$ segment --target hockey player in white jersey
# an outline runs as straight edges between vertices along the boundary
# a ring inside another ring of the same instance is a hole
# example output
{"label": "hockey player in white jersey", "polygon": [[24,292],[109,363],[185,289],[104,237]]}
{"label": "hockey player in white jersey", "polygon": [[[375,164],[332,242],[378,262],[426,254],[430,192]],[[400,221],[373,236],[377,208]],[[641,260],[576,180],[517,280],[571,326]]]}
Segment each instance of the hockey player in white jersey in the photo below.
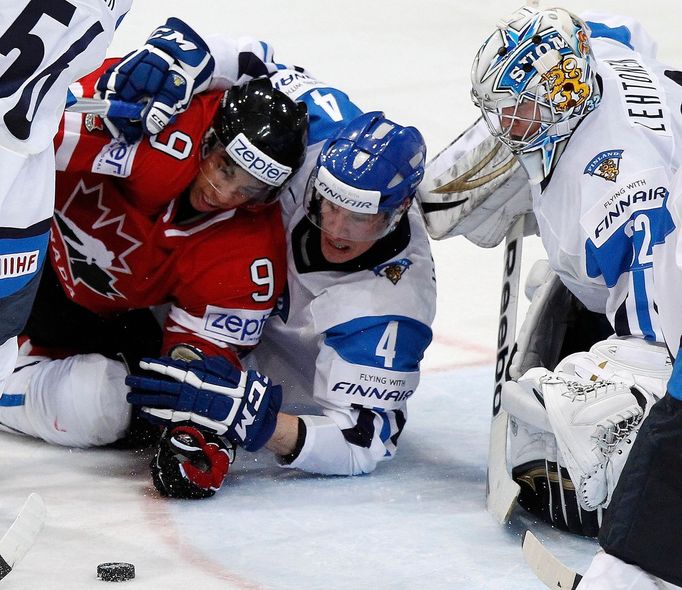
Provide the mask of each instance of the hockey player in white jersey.
{"label": "hockey player in white jersey", "polygon": [[288,239],[288,288],[278,314],[268,322],[262,347],[254,352],[262,371],[284,385],[285,394],[301,403],[314,404],[323,415],[282,416],[281,438],[271,443],[285,465],[325,474],[355,474],[373,471],[379,462],[392,458],[407,417],[406,402],[415,392],[419,379],[419,364],[431,338],[431,325],[435,311],[435,278],[427,236],[417,207],[411,207],[416,188],[422,177],[425,154],[423,139],[416,129],[399,125],[377,111],[359,115],[345,95],[305,75],[282,71],[274,77],[276,86],[309,106],[311,147],[305,164],[281,199]]}
{"label": "hockey player in white jersey", "polygon": [[132,0],[105,3],[100,0],[3,0],[0,4],[0,73],[0,164],[3,172],[0,181],[0,257],[3,262],[0,272],[0,393],[4,388],[5,379],[12,372],[17,356],[17,336],[23,327],[29,313],[45,257],[51,216],[53,212],[55,167],[52,143],[66,102],[68,85],[101,64],[117,25],[130,8]]}
{"label": "hockey player in white jersey", "polygon": [[[663,241],[671,225],[665,203],[681,155],[675,146],[682,134],[679,112],[682,94],[678,73],[656,61],[653,43],[633,20],[594,14],[586,22],[562,9],[537,10],[526,6],[502,22],[477,53],[472,70],[473,97],[491,134],[516,155],[530,180],[532,208],[549,260],[549,273],[540,268],[530,274],[536,288],[532,305],[518,339],[518,350],[509,370],[512,378],[503,388],[502,404],[511,416],[513,475],[522,488],[521,498],[527,507],[559,527],[583,534],[596,535],[603,506],[607,507],[639,425],[657,399],[662,398],[671,367],[657,315],[652,276],[652,249]],[[510,207],[517,214],[523,207]]]}
{"label": "hockey player in white jersey", "polygon": [[674,548],[678,542],[682,517],[679,500],[682,496],[682,366],[680,360],[680,345],[682,341],[681,307],[682,295],[682,266],[679,261],[682,250],[682,173],[677,172],[664,206],[670,214],[663,231],[666,235],[664,242],[653,247],[652,267],[660,326],[675,363],[665,396],[654,405],[642,425],[624,466],[599,532],[599,541],[602,548],[594,558],[577,588],[583,590],[672,590],[682,588],[682,569]]}
{"label": "hockey player in white jersey", "polygon": [[[26,323],[45,261],[49,230],[54,205],[55,155],[52,143],[67,102],[72,105],[75,98],[68,90],[68,86],[100,65],[116,28],[131,6],[133,0],[50,0],[4,1],[0,3],[2,19],[0,70],[0,158],[3,173],[0,182],[0,259],[0,395],[17,359],[17,336]],[[156,134],[176,115],[185,109],[192,95],[206,87],[214,80],[214,61],[205,43],[184,23],[172,18],[166,26],[158,28],[143,49],[128,56],[139,66],[135,80],[124,69],[108,80],[110,86],[101,88],[103,97],[126,100],[126,90],[132,84],[143,82],[145,107],[134,127],[139,133]],[[223,47],[219,40],[215,49]]]}
{"label": "hockey player in white jersey", "polygon": [[[344,94],[296,70],[284,70],[273,76],[274,85],[291,97],[307,104],[310,117],[309,148],[305,163],[281,196],[288,236],[288,288],[275,317],[270,318],[256,355],[259,369],[269,379],[254,387],[252,379],[219,374],[204,367],[200,361],[175,361],[149,366],[155,373],[147,379],[129,378],[132,391],[128,400],[144,407],[148,414],[169,423],[187,421],[219,433],[250,451],[264,445],[276,454],[280,465],[316,473],[349,475],[372,472],[379,462],[392,458],[407,417],[406,404],[419,382],[419,364],[432,336],[430,327],[435,311],[435,277],[426,234],[419,212],[411,205],[423,175],[425,148],[422,136],[415,128],[401,126],[378,112],[362,113]],[[165,466],[167,478],[176,476],[177,462]],[[280,412],[280,391],[272,383],[282,384],[285,404]]]}

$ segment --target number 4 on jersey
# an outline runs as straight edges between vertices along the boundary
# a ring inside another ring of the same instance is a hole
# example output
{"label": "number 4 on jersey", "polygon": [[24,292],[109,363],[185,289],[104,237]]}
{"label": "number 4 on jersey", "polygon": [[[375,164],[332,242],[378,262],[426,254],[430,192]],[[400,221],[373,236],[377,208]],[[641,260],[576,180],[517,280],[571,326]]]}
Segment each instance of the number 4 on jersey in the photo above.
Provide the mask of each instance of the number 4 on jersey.
{"label": "number 4 on jersey", "polygon": [[380,339],[375,352],[376,356],[384,358],[384,367],[388,368],[392,368],[396,353],[396,347],[398,331],[398,321],[390,321],[387,326]]}
{"label": "number 4 on jersey", "polygon": [[329,93],[322,94],[318,90],[314,90],[310,95],[316,105],[323,109],[328,116],[335,122],[339,122],[344,119],[336,99],[333,94]]}

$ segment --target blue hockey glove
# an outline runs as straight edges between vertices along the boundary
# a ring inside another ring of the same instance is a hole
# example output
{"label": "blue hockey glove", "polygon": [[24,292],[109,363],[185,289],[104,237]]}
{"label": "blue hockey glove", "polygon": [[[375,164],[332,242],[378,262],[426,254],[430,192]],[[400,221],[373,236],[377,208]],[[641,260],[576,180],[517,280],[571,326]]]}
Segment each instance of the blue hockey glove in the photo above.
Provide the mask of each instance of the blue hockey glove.
{"label": "blue hockey glove", "polygon": [[234,450],[225,440],[212,434],[203,432],[191,426],[177,426],[165,429],[158,444],[157,451],[150,464],[152,479],[155,487],[161,495],[175,498],[196,499],[212,497],[221,486],[234,459]]}
{"label": "blue hockey glove", "polygon": [[156,359],[143,359],[139,366],[149,373],[142,376],[128,375],[126,382],[131,389],[127,398],[131,404],[141,406],[148,419],[168,424],[180,422],[190,422],[224,436],[233,443],[249,451],[255,451],[261,448],[273,434],[282,400],[281,386],[272,384],[269,378],[253,370],[242,372],[222,357],[213,356],[194,360],[184,360],[167,357]]}
{"label": "blue hockey glove", "polygon": [[96,84],[101,98],[118,100],[126,102],[146,102],[140,121],[118,118],[105,119],[106,126],[115,138],[122,134],[129,144],[140,139],[143,132],[149,135],[158,134],[180,113],[186,110],[194,94],[206,89],[210,83],[215,63],[205,42],[185,22],[173,17],[154,31],[143,47],[129,54],[103,74]]}

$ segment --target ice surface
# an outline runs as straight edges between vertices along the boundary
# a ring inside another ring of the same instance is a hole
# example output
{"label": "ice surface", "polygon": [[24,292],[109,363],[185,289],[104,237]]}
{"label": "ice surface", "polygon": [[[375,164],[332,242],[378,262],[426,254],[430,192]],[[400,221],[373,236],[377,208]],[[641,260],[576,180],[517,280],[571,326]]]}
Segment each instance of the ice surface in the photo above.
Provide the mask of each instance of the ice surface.
{"label": "ice surface", "polygon": [[[129,561],[136,565],[138,577],[125,588],[174,590],[255,589],[534,589],[542,587],[524,564],[520,550],[520,533],[529,526],[569,564],[584,570],[596,544],[566,535],[534,522],[517,510],[509,526],[501,527],[485,512],[484,488],[493,362],[501,272],[501,250],[481,250],[459,238],[433,244],[440,290],[434,342],[425,359],[422,387],[410,403],[409,419],[397,458],[371,475],[354,478],[321,478],[279,469],[266,453],[240,454],[229,483],[213,500],[194,502],[161,500],[150,486],[147,469],[149,453],[54,448],[39,442],[2,434],[0,528],[9,526],[29,492],[40,492],[49,510],[46,526],[34,547],[2,584],[8,589],[102,589],[95,575],[98,562]],[[202,32],[255,36],[272,42],[280,60],[303,64],[319,77],[346,90],[363,109],[384,109],[391,118],[420,127],[434,156],[477,116],[469,100],[469,69],[475,51],[498,18],[518,7],[515,1],[377,0],[330,2],[306,0],[216,1],[138,0],[121,27],[111,53],[118,56],[143,42],[153,27],[169,16],[181,16]],[[575,11],[590,9],[636,15],[659,40],[660,56],[670,64],[682,53],[682,38],[677,31],[677,2],[659,0],[654,11],[634,0],[579,0],[558,3]],[[527,240],[524,259],[528,262],[542,255],[538,240]]]}

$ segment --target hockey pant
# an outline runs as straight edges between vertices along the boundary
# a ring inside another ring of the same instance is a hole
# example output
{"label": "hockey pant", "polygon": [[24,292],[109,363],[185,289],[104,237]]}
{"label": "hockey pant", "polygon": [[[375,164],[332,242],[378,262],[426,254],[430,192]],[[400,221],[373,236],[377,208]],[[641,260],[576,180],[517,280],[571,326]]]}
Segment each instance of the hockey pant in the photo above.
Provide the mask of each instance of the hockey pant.
{"label": "hockey pant", "polygon": [[105,445],[116,441],[124,436],[130,422],[132,407],[126,401],[127,387],[124,382],[127,372],[124,363],[96,354],[88,354],[53,360],[46,357],[20,355],[15,372],[7,379],[5,392],[0,398],[0,426],[4,430],[36,437],[52,444],[73,447],[85,447]]}
{"label": "hockey pant", "polygon": [[644,422],[623,470],[599,534],[599,542],[606,552],[627,563],[634,564],[648,572],[672,584],[682,586],[682,561],[678,556],[682,527],[682,402],[668,394],[654,405],[648,417]]}
{"label": "hockey pant", "polygon": [[50,225],[54,203],[54,153],[51,147],[40,153],[26,156],[0,147],[0,163],[2,170],[0,177],[0,394],[3,390],[3,381],[13,370],[17,357],[17,347],[16,338],[24,328],[39,284],[41,269],[45,266]]}

